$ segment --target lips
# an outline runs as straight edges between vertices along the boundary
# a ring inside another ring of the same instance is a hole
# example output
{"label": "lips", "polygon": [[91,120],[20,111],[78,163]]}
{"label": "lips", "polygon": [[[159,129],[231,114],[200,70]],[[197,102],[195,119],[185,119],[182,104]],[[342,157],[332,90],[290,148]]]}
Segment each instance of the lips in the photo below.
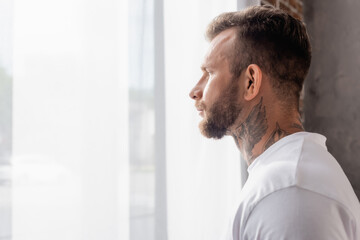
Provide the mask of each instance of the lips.
{"label": "lips", "polygon": [[203,111],[203,108],[196,107],[197,111]]}
{"label": "lips", "polygon": [[197,110],[198,111],[200,116],[203,117],[204,117],[204,108],[199,104],[195,104],[195,106]]}

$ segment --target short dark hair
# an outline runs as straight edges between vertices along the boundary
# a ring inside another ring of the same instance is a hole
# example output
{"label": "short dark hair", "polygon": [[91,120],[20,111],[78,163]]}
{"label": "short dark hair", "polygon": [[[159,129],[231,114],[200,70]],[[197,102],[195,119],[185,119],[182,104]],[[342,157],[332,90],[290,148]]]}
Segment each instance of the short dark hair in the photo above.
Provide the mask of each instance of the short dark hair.
{"label": "short dark hair", "polygon": [[243,11],[223,13],[214,19],[208,26],[206,36],[210,41],[221,32],[230,28],[236,28],[237,36],[237,40],[235,44],[235,50],[232,54],[230,60],[230,70],[235,78],[239,77],[242,72],[249,64],[257,64],[271,79],[272,85],[275,92],[279,99],[284,101],[295,100],[299,105],[299,98],[303,83],[309,69],[311,60],[311,48],[307,32],[304,23],[285,12],[279,9],[267,5],[251,7]]}

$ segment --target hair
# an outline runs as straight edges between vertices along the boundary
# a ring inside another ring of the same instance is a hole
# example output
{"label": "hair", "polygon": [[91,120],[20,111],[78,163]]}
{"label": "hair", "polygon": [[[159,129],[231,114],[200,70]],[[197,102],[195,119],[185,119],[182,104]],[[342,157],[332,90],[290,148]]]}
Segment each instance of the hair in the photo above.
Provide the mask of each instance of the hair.
{"label": "hair", "polygon": [[224,13],[216,17],[208,26],[206,33],[206,37],[210,41],[223,31],[231,28],[235,28],[237,33],[235,48],[230,57],[230,71],[237,79],[245,69],[251,64],[257,64],[270,79],[273,88],[276,95],[280,100],[294,102],[294,100],[298,106],[300,94],[304,80],[308,72],[311,60],[311,48],[307,32],[304,23],[296,19],[285,12],[268,5],[251,7],[241,12],[232,12]]}

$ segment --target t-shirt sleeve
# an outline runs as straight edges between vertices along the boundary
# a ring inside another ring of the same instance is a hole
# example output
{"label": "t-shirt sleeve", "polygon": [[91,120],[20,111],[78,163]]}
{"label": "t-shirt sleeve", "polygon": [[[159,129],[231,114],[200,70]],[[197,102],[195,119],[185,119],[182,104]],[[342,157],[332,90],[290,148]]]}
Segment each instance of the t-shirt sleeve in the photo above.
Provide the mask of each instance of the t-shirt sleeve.
{"label": "t-shirt sleeve", "polygon": [[331,239],[338,240],[355,239],[355,222],[350,212],[347,211],[346,207],[328,197],[322,195],[311,191],[296,187],[290,187],[275,192],[264,198],[254,207],[245,224],[244,234],[241,239],[248,240],[260,239],[263,240],[283,240],[287,239],[296,240],[306,240],[310,239],[325,240]]}

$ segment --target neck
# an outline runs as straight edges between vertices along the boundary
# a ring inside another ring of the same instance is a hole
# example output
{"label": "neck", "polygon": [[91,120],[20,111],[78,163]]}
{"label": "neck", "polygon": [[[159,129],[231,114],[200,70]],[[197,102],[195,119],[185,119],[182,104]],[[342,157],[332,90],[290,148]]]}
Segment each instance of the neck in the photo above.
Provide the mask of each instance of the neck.
{"label": "neck", "polygon": [[233,137],[239,149],[247,162],[249,166],[254,160],[257,157],[273,144],[282,138],[286,136],[297,132],[304,131],[303,127],[300,120],[300,115],[297,110],[289,113],[284,112],[280,105],[274,104],[271,108],[266,106],[263,101],[263,97],[261,97],[257,104],[253,106],[246,118],[240,123],[236,124],[231,128],[230,133]]}

